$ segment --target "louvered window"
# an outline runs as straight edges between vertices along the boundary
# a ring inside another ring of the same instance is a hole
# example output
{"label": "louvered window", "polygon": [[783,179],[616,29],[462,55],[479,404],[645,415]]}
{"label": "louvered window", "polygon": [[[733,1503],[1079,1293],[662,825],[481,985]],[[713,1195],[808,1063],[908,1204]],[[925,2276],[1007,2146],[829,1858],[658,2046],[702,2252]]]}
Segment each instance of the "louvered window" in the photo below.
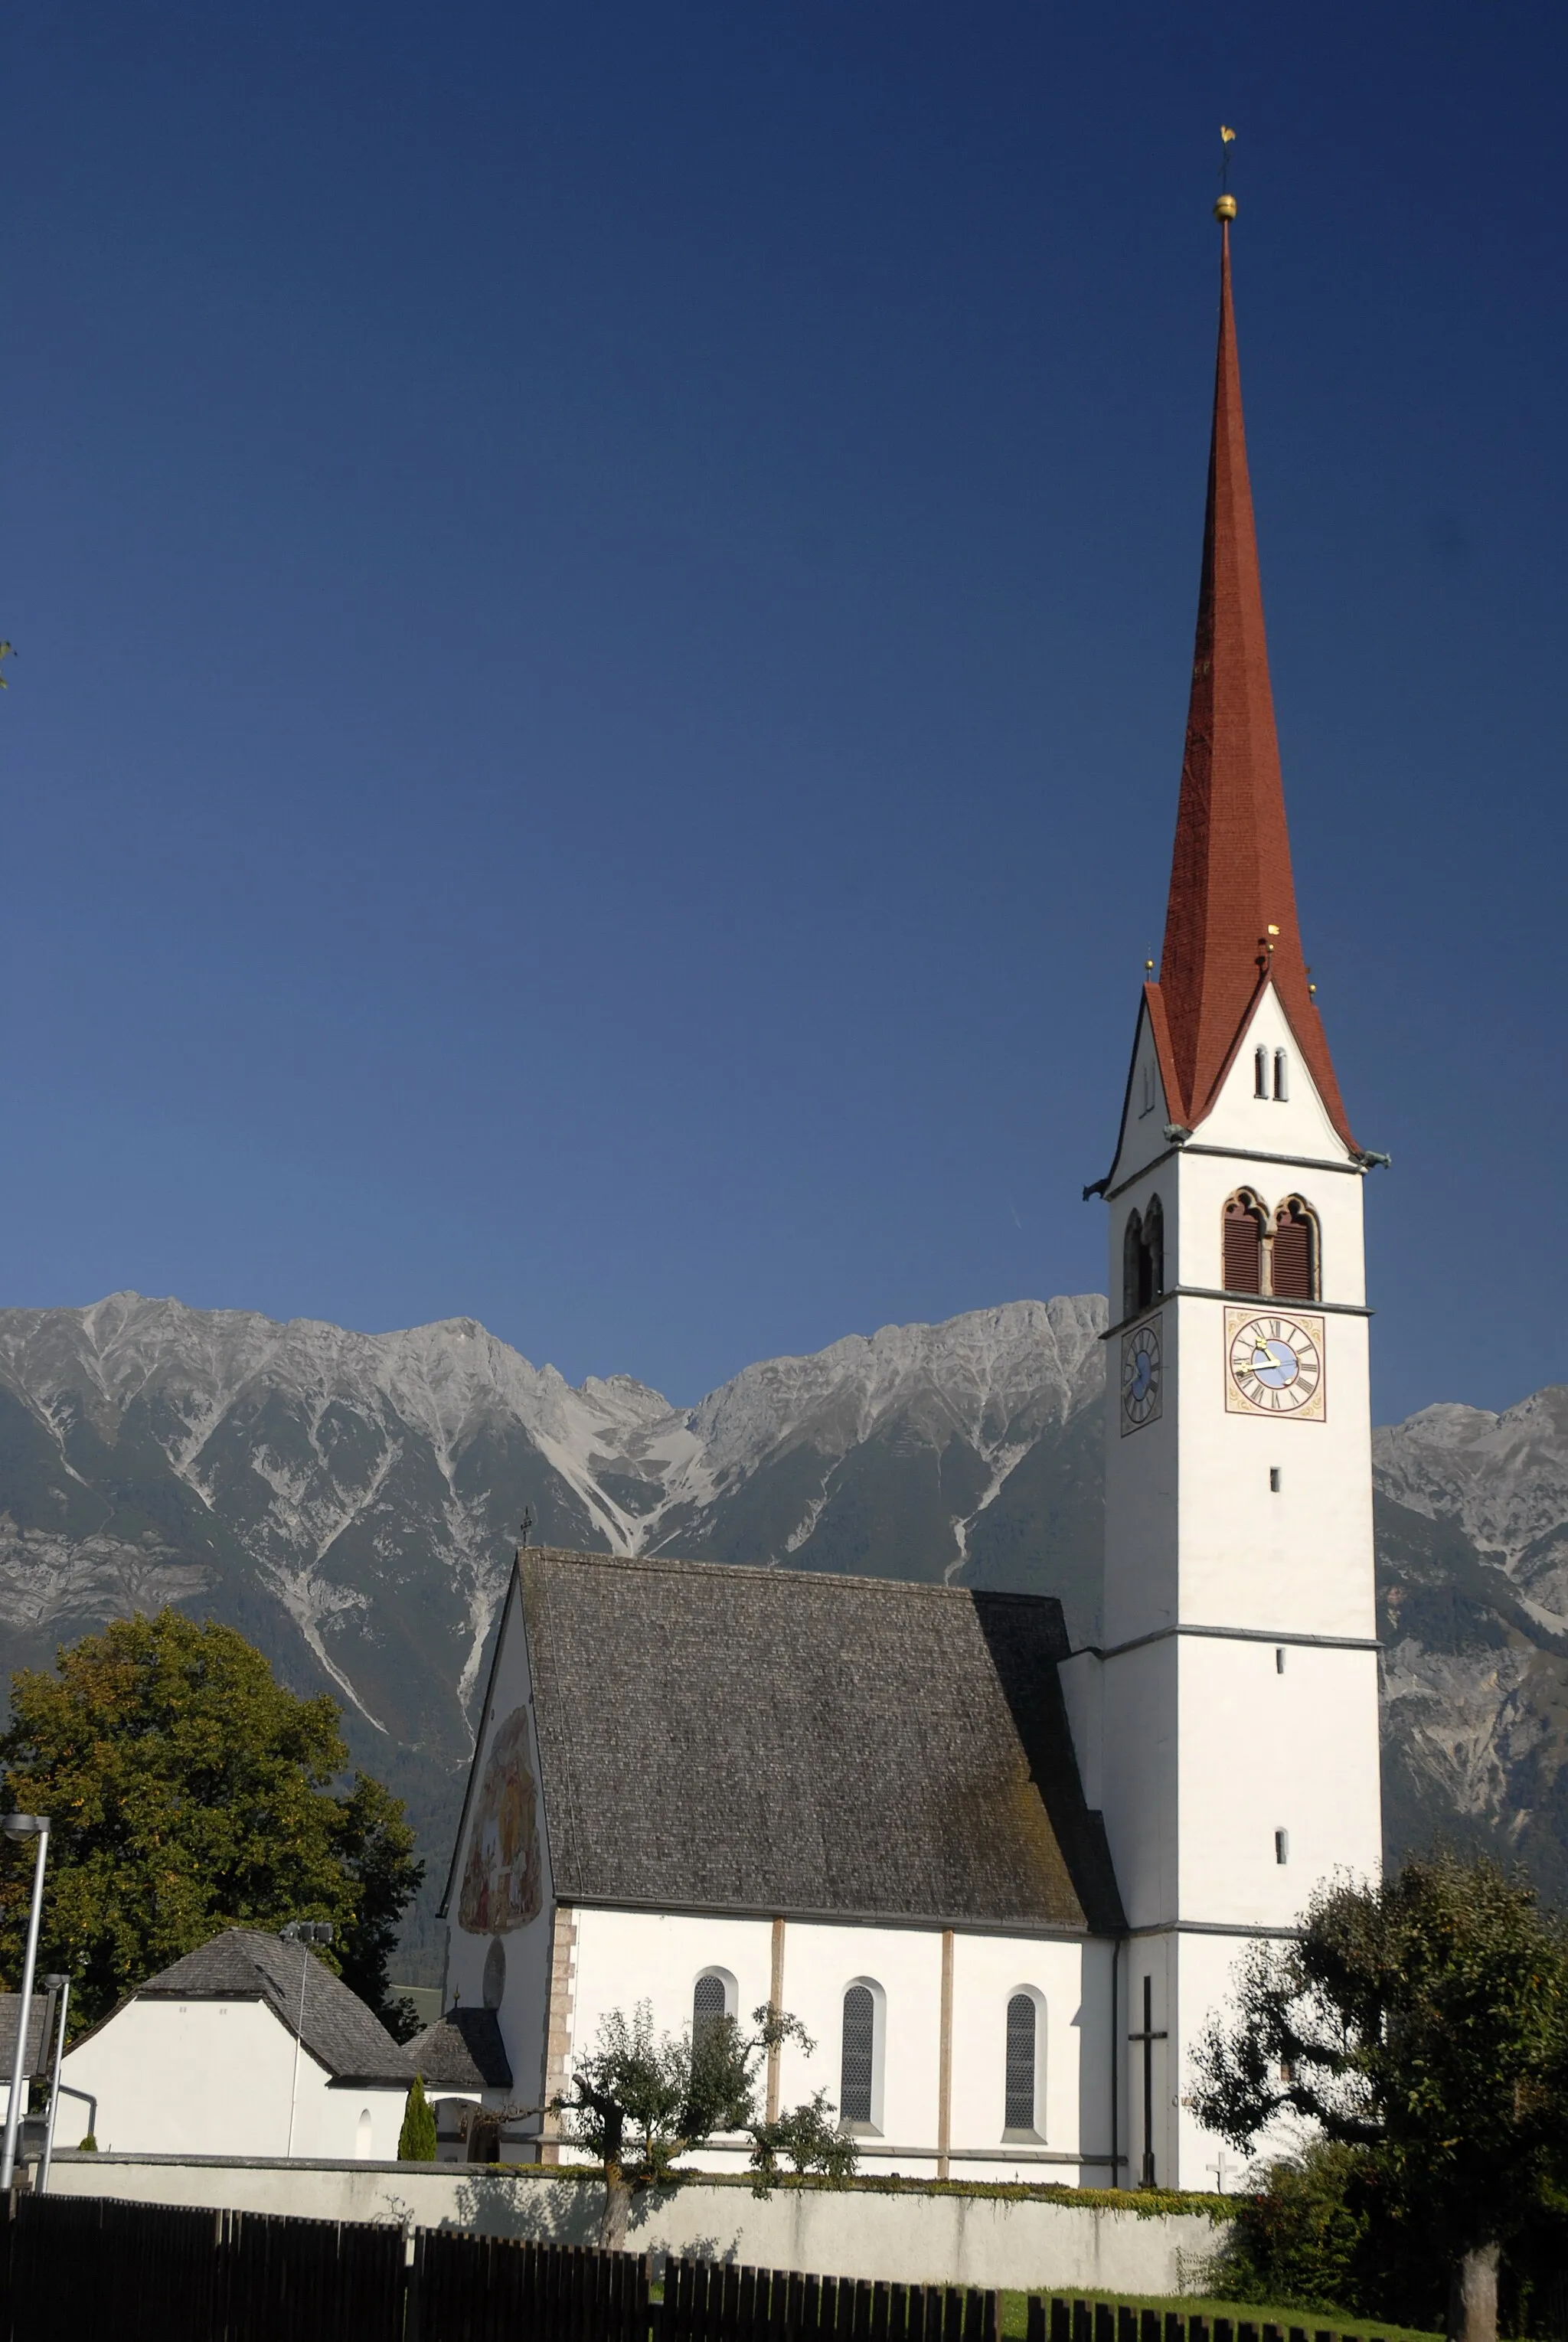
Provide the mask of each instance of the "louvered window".
{"label": "louvered window", "polygon": [[844,1996],[843,2012],[843,2035],[839,2115],[843,2124],[872,2124],[875,2017],[874,1996],[866,1985],[851,1985]]}
{"label": "louvered window", "polygon": [[1006,2016],[1005,2127],[1009,2132],[1035,2130],[1036,2031],[1038,2008],[1032,1996],[1022,1992],[1009,1998]]}
{"label": "louvered window", "polygon": [[1233,1198],[1225,1206],[1223,1233],[1223,1285],[1226,1291],[1253,1294],[1261,1292],[1262,1235],[1260,1216],[1253,1198],[1243,1196]]}
{"label": "louvered window", "polygon": [[1311,1212],[1294,1197],[1281,1206],[1276,1215],[1272,1250],[1272,1291],[1278,1297],[1310,1301],[1318,1297],[1317,1229]]}
{"label": "louvered window", "polygon": [[726,2015],[726,1994],[724,1979],[716,1974],[705,1974],[697,1978],[694,1992],[693,2013],[693,2043],[695,2049],[716,2022]]}

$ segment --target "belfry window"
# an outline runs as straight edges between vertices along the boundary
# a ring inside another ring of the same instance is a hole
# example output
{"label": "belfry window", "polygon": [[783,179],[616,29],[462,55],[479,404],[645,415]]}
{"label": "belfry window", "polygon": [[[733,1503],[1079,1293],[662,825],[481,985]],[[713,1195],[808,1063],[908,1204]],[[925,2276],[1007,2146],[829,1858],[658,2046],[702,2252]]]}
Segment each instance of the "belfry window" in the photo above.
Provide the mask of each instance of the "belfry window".
{"label": "belfry window", "polygon": [[1263,1291],[1263,1212],[1257,1197],[1243,1188],[1225,1204],[1223,1223],[1223,1271],[1224,1290],[1255,1295]]}
{"label": "belfry window", "polygon": [[1280,1205],[1275,1214],[1273,1233],[1270,1290],[1277,1297],[1311,1301],[1320,1298],[1319,1231],[1314,1215],[1301,1198],[1293,1196]]}
{"label": "belfry window", "polygon": [[1034,1992],[1024,1989],[1010,1997],[1006,2010],[1004,2090],[1004,2138],[1034,2138],[1041,2135],[1038,2099],[1041,2005]]}
{"label": "belfry window", "polygon": [[1152,1198],[1144,1216],[1134,1210],[1129,1216],[1124,1233],[1123,1316],[1131,1316],[1154,1301],[1164,1291],[1164,1269],[1163,1211],[1157,1196]]}

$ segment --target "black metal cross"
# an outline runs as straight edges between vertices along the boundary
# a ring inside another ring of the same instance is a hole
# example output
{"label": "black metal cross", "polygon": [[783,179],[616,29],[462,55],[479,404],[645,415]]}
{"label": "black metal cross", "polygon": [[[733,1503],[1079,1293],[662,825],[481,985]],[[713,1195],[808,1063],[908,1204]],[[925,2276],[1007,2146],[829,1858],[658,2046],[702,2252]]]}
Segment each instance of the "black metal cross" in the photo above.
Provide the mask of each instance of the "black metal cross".
{"label": "black metal cross", "polygon": [[1166,2029],[1154,2029],[1152,2018],[1152,1978],[1146,1975],[1143,1980],[1143,2030],[1128,2034],[1128,2041],[1143,2043],[1144,2053],[1144,2151],[1142,2162],[1141,2185],[1151,2188],[1156,2185],[1153,2137],[1154,2122],[1154,2081],[1153,2047],[1155,2041],[1167,2039]]}

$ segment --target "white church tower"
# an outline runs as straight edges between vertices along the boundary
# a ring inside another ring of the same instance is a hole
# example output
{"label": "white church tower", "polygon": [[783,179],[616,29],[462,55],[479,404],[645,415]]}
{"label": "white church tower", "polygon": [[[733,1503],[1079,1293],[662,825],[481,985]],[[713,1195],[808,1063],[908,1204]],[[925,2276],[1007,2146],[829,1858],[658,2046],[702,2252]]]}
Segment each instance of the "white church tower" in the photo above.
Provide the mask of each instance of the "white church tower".
{"label": "white church tower", "polygon": [[1363,1183],[1374,1159],[1353,1142],[1300,944],[1268,671],[1233,317],[1225,197],[1217,371],[1200,600],[1175,843],[1159,981],[1145,986],[1114,1162],[1102,1189],[1110,1210],[1112,1326],[1108,1341],[1104,1619],[1098,1682],[1073,1686],[1074,1707],[1100,1707],[1098,1789],[1130,1932],[1122,1954],[1125,2145],[1132,2183],[1212,2187],[1217,2150],[1185,2107],[1193,2048],[1252,1941],[1290,1932],[1315,1888],[1337,1871],[1374,1874],[1382,1855]]}

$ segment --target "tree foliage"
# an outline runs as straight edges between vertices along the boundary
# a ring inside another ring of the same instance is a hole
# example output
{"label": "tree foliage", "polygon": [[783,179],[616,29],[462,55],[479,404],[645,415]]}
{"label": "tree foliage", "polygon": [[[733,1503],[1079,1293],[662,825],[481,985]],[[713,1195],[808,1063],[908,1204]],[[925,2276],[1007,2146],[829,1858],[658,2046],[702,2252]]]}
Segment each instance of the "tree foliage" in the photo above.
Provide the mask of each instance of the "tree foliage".
{"label": "tree foliage", "polygon": [[[232,1628],[170,1610],[115,1623],[58,1653],[54,1671],[21,1671],[12,1677],[12,1721],[0,1744],[5,1806],[53,1817],[40,1966],[73,1974],[72,2031],[96,2021],[139,1983],[231,1925],[274,1930],[294,1918],[330,1919],[335,1931],[325,1958],[370,2005],[386,2014],[386,1967],[399,1916],[424,1877],[401,1802],[365,1774],[336,1789],[348,1760],[336,1705],[327,1695],[302,1699],[277,1685],[264,1656]],[[29,1865],[0,1855],[0,1964],[18,1973],[25,1926]]]}
{"label": "tree foliage", "polygon": [[[1205,2127],[1246,2147],[1281,2117],[1293,2115],[1352,2157],[1339,2166],[1347,2221],[1363,2223],[1360,2266],[1473,2272],[1554,2218],[1568,2166],[1568,1935],[1561,1917],[1541,1910],[1532,1887],[1485,1860],[1464,1862],[1447,1855],[1413,1861],[1377,1887],[1331,1886],[1313,1901],[1299,1941],[1256,1948],[1244,1967],[1236,2014],[1213,2025],[1198,2049],[1193,2109]],[[1350,2229],[1341,2222],[1332,2251],[1346,2246]]]}
{"label": "tree foliage", "polygon": [[840,2130],[832,2118],[834,2109],[824,2088],[808,2100],[770,2122],[753,2122],[749,2127],[753,2143],[751,2161],[764,2186],[778,2171],[781,2160],[787,2161],[797,2174],[818,2172],[836,2180],[853,2176],[859,2157],[854,2138]]}
{"label": "tree foliage", "polygon": [[[767,2127],[756,2122],[755,2088],[759,2068],[769,2050],[794,2039],[809,2054],[814,2046],[798,2018],[766,2003],[754,2009],[749,2036],[727,2015],[708,2019],[694,2032],[654,2034],[650,2003],[643,2001],[629,2017],[617,2009],[602,2019],[593,2047],[574,2062],[570,2093],[554,2101],[554,2110],[568,2116],[571,2138],[602,2163],[607,2185],[603,2242],[617,2246],[624,2238],[629,2191],[666,2179],[676,2158],[718,2134],[752,2133],[754,2141]],[[797,2126],[790,2136],[804,2144],[812,2111],[823,2122],[825,2102],[820,2098],[784,2121]],[[752,2161],[764,2177],[777,2167],[777,2145],[767,2162]]]}

